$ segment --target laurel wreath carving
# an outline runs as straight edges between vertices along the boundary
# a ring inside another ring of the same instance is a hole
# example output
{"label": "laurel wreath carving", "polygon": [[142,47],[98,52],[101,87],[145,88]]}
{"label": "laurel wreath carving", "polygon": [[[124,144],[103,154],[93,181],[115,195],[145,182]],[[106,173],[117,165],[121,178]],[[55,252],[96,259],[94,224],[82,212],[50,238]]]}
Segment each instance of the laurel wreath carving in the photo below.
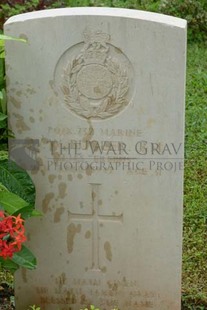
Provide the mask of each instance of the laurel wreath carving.
{"label": "laurel wreath carving", "polygon": [[106,97],[102,99],[100,105],[95,107],[90,104],[90,99],[79,93],[76,80],[78,73],[85,64],[84,58],[82,54],[80,54],[66,65],[63,74],[63,78],[62,91],[64,95],[64,100],[66,104],[72,111],[81,116],[85,118],[104,119],[112,116],[116,114],[122,110],[126,106],[128,102],[126,97],[129,87],[128,80],[128,76],[126,70],[114,59],[107,57],[105,61],[105,66],[111,74],[112,78],[112,83],[113,87],[110,93]]}

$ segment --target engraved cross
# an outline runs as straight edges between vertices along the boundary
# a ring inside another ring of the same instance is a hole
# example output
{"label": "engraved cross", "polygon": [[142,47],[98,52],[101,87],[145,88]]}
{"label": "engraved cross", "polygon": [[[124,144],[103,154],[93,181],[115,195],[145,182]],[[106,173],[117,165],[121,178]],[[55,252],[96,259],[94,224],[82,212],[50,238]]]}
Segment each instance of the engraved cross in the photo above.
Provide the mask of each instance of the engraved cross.
{"label": "engraved cross", "polygon": [[99,204],[100,198],[99,191],[101,184],[91,183],[90,184],[91,188],[92,208],[92,212],[88,214],[73,213],[69,211],[68,210],[69,216],[69,218],[72,220],[86,221],[87,220],[92,222],[92,264],[91,269],[94,271],[99,271],[102,269],[100,268],[99,249],[100,248],[99,241],[100,237],[99,226],[101,222],[109,221],[114,222],[122,222],[123,218],[123,214],[117,215],[101,215],[99,212]]}

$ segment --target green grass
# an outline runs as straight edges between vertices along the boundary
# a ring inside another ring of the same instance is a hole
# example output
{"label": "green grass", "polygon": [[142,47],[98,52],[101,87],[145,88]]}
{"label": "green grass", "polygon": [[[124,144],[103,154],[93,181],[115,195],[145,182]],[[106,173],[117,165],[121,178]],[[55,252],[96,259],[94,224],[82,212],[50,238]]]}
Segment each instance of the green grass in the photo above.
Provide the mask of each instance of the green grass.
{"label": "green grass", "polygon": [[186,99],[186,137],[185,148],[186,152],[185,171],[184,213],[183,270],[183,299],[190,304],[194,304],[194,308],[186,307],[186,309],[203,309],[201,308],[195,308],[196,305],[203,304],[207,309],[207,217],[207,50],[205,46],[199,46],[195,43],[188,46],[187,90]]}

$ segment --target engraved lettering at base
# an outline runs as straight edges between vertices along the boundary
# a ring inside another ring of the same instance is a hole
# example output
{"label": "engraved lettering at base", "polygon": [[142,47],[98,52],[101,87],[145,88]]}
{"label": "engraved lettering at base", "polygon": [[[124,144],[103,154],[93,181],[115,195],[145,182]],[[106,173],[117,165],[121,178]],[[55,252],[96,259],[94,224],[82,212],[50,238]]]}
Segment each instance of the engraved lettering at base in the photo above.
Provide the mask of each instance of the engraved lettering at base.
{"label": "engraved lettering at base", "polygon": [[[55,73],[58,84],[58,92],[62,93],[64,102],[69,109],[77,115],[87,119],[94,119],[99,120],[108,118],[113,116],[121,111],[129,104],[132,93],[132,82],[133,70],[130,62],[127,57],[123,54],[121,50],[109,43],[110,38],[108,34],[101,32],[88,32],[84,34],[84,42],[71,47],[64,53],[57,66],[59,73]],[[61,78],[57,77],[61,74]]]}

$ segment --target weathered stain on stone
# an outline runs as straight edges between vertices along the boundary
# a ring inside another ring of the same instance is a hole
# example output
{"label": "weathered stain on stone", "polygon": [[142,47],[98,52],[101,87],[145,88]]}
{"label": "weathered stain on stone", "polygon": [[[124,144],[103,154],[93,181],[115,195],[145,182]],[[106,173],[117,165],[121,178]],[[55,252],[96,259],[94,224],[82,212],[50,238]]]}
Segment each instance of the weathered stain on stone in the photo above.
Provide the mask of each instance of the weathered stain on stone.
{"label": "weathered stain on stone", "polygon": [[31,123],[34,123],[35,121],[36,120],[32,117],[29,118],[29,119]]}
{"label": "weathered stain on stone", "polygon": [[[92,123],[90,119],[87,120],[87,121],[89,125],[88,131],[86,132],[85,136],[84,136],[82,141],[85,142],[86,142],[90,141],[94,134],[94,129],[92,125]],[[86,144],[87,146],[87,143]]]}
{"label": "weathered stain on stone", "polygon": [[23,116],[20,115],[16,113],[13,113],[13,115],[17,118],[16,125],[17,129],[19,129],[21,131],[26,131],[30,130],[30,127],[27,126],[24,120]]}
{"label": "weathered stain on stone", "polygon": [[68,252],[69,254],[73,252],[74,240],[76,234],[79,233],[80,233],[81,229],[81,225],[80,224],[76,225],[73,223],[72,223],[68,226],[67,233],[67,246]]}
{"label": "weathered stain on stone", "polygon": [[89,229],[87,232],[86,230],[85,237],[86,239],[90,239],[91,237],[91,231]]}
{"label": "weathered stain on stone", "polygon": [[92,170],[92,169],[89,165],[86,170],[84,171],[86,171],[86,175],[91,176],[93,171]]}
{"label": "weathered stain on stone", "polygon": [[96,194],[93,190],[91,194],[92,196],[92,200],[94,203],[96,196]]}
{"label": "weathered stain on stone", "polygon": [[29,87],[30,88],[26,88],[28,89],[25,91],[31,95],[36,93],[36,92],[33,88]]}
{"label": "weathered stain on stone", "polygon": [[150,128],[156,121],[152,118],[151,118],[147,120],[147,127]]}
{"label": "weathered stain on stone", "polygon": [[22,108],[21,107],[21,102],[15,98],[11,96],[10,95],[10,99],[9,97],[11,103],[18,109]]}
{"label": "weathered stain on stone", "polygon": [[67,187],[66,183],[62,182],[58,185],[59,193],[59,197],[62,198],[63,198],[67,195],[66,191]]}
{"label": "weathered stain on stone", "polygon": [[73,176],[72,175],[68,175],[68,180],[71,181],[73,180]]}
{"label": "weathered stain on stone", "polygon": [[27,278],[27,269],[26,268],[22,268],[21,271],[22,279],[24,283],[27,283],[28,279]]}
{"label": "weathered stain on stone", "polygon": [[101,270],[104,274],[105,273],[107,272],[107,270],[106,266],[105,266],[101,268]]}
{"label": "weathered stain on stone", "polygon": [[42,143],[44,144],[48,144],[49,141],[48,140],[46,137],[42,137],[41,140]]}
{"label": "weathered stain on stone", "polygon": [[66,282],[66,278],[67,280],[65,273],[62,273],[60,276],[55,279],[55,281],[59,288],[60,289],[63,287]]}
{"label": "weathered stain on stone", "polygon": [[52,155],[54,159],[59,158],[60,158],[61,155],[60,154],[58,151],[59,149],[59,143],[56,141],[53,142],[51,148],[52,146],[51,152],[52,150]]}
{"label": "weathered stain on stone", "polygon": [[45,214],[48,210],[49,208],[49,205],[51,201],[54,197],[54,193],[50,192],[51,193],[47,193],[45,196],[45,197],[42,202],[42,209]]}
{"label": "weathered stain on stone", "polygon": [[102,199],[98,200],[98,205],[101,206],[102,204],[102,200],[100,200]]}
{"label": "weathered stain on stone", "polygon": [[49,175],[48,178],[49,182],[52,183],[53,183],[56,177],[56,175]]}
{"label": "weathered stain on stone", "polygon": [[54,216],[54,223],[56,223],[60,222],[61,218],[61,216],[64,212],[64,207],[60,207],[56,209]]}
{"label": "weathered stain on stone", "polygon": [[19,98],[22,94],[22,91],[21,90],[17,90],[19,91],[16,91],[16,94]]}
{"label": "weathered stain on stone", "polygon": [[80,204],[80,208],[83,208],[84,206],[83,202],[81,200]]}
{"label": "weathered stain on stone", "polygon": [[105,242],[104,246],[105,254],[107,260],[112,261],[112,255],[111,246],[109,242],[107,242],[109,241]]}
{"label": "weathered stain on stone", "polygon": [[83,175],[81,174],[79,174],[77,175],[78,179],[82,179],[83,177]]}

